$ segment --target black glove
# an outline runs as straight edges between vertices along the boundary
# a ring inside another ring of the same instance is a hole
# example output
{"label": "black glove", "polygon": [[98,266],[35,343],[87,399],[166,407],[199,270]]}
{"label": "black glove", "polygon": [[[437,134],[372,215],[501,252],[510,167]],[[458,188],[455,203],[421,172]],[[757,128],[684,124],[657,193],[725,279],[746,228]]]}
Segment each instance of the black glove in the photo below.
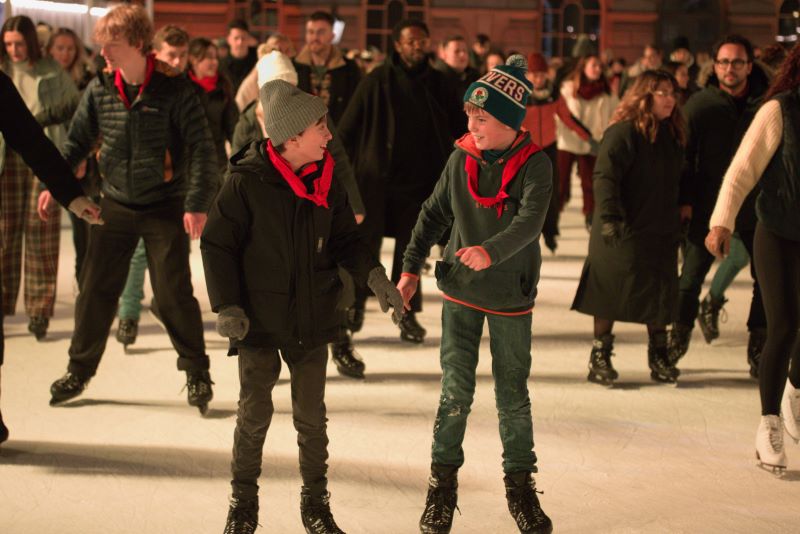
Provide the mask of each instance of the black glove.
{"label": "black glove", "polygon": [[242,308],[236,305],[229,305],[220,309],[217,319],[216,329],[221,336],[237,340],[241,340],[245,338],[249,330],[250,321],[245,312]]}
{"label": "black glove", "polygon": [[615,248],[619,246],[622,237],[623,227],[622,221],[616,220],[602,222],[601,235],[606,245],[610,247]]}
{"label": "black glove", "polygon": [[384,313],[393,308],[392,320],[396,325],[400,321],[404,314],[404,306],[402,297],[399,291],[393,283],[387,278],[385,269],[381,266],[371,270],[368,276],[367,284],[376,296],[379,302],[381,309]]}

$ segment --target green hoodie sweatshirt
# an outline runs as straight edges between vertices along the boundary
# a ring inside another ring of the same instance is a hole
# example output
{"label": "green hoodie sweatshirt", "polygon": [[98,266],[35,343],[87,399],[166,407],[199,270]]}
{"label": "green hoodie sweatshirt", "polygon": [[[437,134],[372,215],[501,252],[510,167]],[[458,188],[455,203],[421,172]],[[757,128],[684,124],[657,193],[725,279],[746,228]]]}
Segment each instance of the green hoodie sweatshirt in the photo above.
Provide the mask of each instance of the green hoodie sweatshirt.
{"label": "green hoodie sweatshirt", "polygon": [[[464,167],[469,157],[478,161],[478,196],[493,197],[499,192],[504,167],[509,161],[522,157],[532,144],[528,132],[519,134],[512,146],[501,158],[490,164],[483,159],[469,133],[458,141],[432,194],[423,205],[404,257],[403,272],[418,275],[431,247],[453,225],[443,259],[436,266],[437,284],[447,299],[492,313],[526,313],[534,306],[541,263],[539,238],[549,204],[552,190],[551,163],[545,154],[537,149],[529,155],[507,187],[501,217],[495,207],[487,208],[477,203],[468,188],[468,177]],[[461,247],[483,246],[491,258],[491,267],[477,272],[462,264],[455,254]]]}

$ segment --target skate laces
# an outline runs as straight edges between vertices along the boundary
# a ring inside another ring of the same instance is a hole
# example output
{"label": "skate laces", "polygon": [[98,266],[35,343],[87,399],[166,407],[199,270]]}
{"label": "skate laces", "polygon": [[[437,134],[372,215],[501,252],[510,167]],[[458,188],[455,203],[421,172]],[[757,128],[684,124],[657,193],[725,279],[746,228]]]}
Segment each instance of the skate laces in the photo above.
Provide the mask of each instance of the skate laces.
{"label": "skate laces", "polygon": [[532,478],[529,483],[522,487],[511,490],[512,499],[510,506],[510,511],[518,526],[523,531],[531,529],[545,523],[548,519],[541,507],[537,495],[545,493],[536,489],[535,481]]}
{"label": "skate laces", "polygon": [[334,519],[330,509],[330,492],[326,493],[317,498],[308,497],[304,502],[301,501],[302,512],[309,516],[307,525],[314,533],[342,533]]}
{"label": "skate laces", "polygon": [[769,442],[774,452],[778,452],[782,451],[784,446],[783,441],[783,428],[780,421],[780,418],[776,417],[778,423],[773,424],[774,421],[767,421]]}
{"label": "skate laces", "polygon": [[261,526],[258,522],[256,508],[252,505],[241,505],[241,501],[232,498],[224,534],[250,534],[254,532],[257,526]]}
{"label": "skate laces", "polygon": [[428,525],[451,525],[455,510],[461,514],[456,502],[456,487],[440,487],[438,481],[431,476],[429,490],[423,515],[422,522]]}

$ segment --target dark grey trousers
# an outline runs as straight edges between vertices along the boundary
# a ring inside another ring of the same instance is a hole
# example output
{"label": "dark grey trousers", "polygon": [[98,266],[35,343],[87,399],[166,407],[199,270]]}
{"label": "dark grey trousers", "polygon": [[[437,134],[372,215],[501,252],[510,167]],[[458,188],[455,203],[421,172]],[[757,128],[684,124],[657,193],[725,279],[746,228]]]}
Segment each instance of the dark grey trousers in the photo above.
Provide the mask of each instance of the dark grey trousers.
{"label": "dark grey trousers", "polygon": [[280,375],[282,357],[291,372],[291,391],[293,422],[298,435],[300,473],[305,487],[314,495],[320,495],[326,491],[328,450],[326,407],[324,402],[327,356],[327,345],[307,351],[280,351],[273,349],[239,348],[240,397],[234,440],[232,466],[232,487],[233,497],[241,499],[255,499],[258,494],[258,479],[261,473],[263,447],[274,411],[272,391]]}

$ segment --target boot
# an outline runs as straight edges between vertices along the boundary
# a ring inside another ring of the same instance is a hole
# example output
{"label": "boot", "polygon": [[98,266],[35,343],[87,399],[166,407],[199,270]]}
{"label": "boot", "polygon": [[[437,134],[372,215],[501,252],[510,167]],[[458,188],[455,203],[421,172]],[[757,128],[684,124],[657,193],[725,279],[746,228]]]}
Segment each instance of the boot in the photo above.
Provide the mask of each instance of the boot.
{"label": "boot", "polygon": [[613,386],[613,382],[619,377],[611,362],[614,338],[613,334],[606,334],[594,340],[590,356],[588,381],[598,383],[609,386]]}
{"label": "boot", "polygon": [[525,471],[507,474],[504,478],[508,508],[522,534],[550,534],[553,530],[552,522],[542,509],[538,499],[536,487],[535,482],[530,472]]}
{"label": "boot", "polygon": [[668,340],[668,356],[670,364],[675,365],[688,351],[692,331],[692,327],[678,323],[674,323],[669,333]]}
{"label": "boot", "polygon": [[300,509],[302,522],[307,534],[345,534],[336,524],[331,512],[329,503],[330,497],[330,493],[326,492],[319,496],[312,496],[310,492],[307,488],[303,487],[301,491],[301,505]]}
{"label": "boot", "polygon": [[747,361],[750,367],[750,375],[754,378],[758,378],[760,359],[766,340],[766,329],[760,328],[755,328],[750,331],[747,350]]}
{"label": "boot", "polygon": [[4,423],[2,417],[2,413],[0,413],[0,443],[4,442],[8,439],[9,435],[9,430],[5,424]]}
{"label": "boot", "polygon": [[89,383],[90,378],[83,378],[71,372],[67,372],[64,376],[57,380],[52,384],[50,389],[51,395],[50,405],[54,405],[71,399],[81,394]]}
{"label": "boot", "polygon": [[250,534],[254,533],[258,525],[258,500],[242,500],[235,498],[231,498],[225,529],[223,534]]}
{"label": "boot", "polygon": [[657,332],[650,335],[648,347],[648,364],[651,370],[651,379],[659,382],[676,383],[680,372],[670,360],[668,355],[667,336],[666,332]]}
{"label": "boot", "polygon": [[457,508],[457,468],[450,466],[432,465],[425,507],[419,523],[420,534],[448,534],[452,527],[454,512]]}
{"label": "boot", "polygon": [[119,343],[126,347],[135,343],[138,333],[138,319],[119,319],[118,326],[116,333],[116,338]]}
{"label": "boot", "polygon": [[29,322],[28,331],[34,335],[38,342],[42,340],[46,337],[47,330],[49,326],[49,318],[40,316],[31,316]]}
{"label": "boot", "polygon": [[403,317],[398,324],[400,331],[400,336],[401,340],[413,343],[423,343],[427,331],[416,321],[415,312],[407,312]]}
{"label": "boot", "polygon": [[363,328],[365,310],[363,305],[355,304],[347,310],[347,328],[353,333],[358,332]]}
{"label": "boot", "polygon": [[213,382],[208,371],[187,371],[187,381],[186,386],[187,392],[187,400],[189,405],[198,407],[201,414],[206,414],[208,410],[208,404],[213,397],[213,392],[212,387]]}
{"label": "boot", "polygon": [[332,359],[336,365],[338,371],[340,375],[358,379],[364,379],[365,364],[358,356],[354,350],[351,337],[349,333],[345,332],[343,338],[331,344]]}
{"label": "boot", "polygon": [[787,459],[784,447],[783,436],[783,426],[780,417],[776,415],[766,415],[761,417],[761,421],[757,431],[756,442],[756,455],[759,466],[772,472],[777,476],[782,476],[785,472],[787,464]]}
{"label": "boot", "polygon": [[781,415],[786,432],[795,443],[800,443],[800,389],[796,389],[787,378],[787,382],[785,387],[781,405]]}
{"label": "boot", "polygon": [[720,314],[722,314],[722,321],[724,322],[728,319],[723,308],[728,299],[715,299],[710,293],[701,301],[697,321],[706,342],[710,344],[713,340],[719,338],[719,324]]}

